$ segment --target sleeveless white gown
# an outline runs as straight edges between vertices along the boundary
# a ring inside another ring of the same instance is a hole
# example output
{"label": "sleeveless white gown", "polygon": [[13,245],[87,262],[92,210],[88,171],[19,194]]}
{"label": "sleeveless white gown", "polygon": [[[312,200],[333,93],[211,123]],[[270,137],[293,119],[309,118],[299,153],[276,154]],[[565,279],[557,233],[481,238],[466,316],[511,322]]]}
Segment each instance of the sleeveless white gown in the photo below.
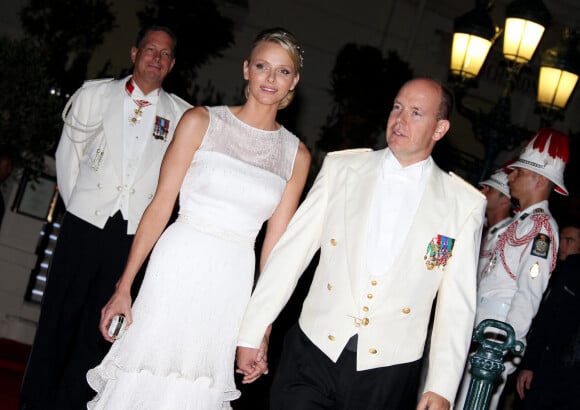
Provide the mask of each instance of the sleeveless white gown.
{"label": "sleeveless white gown", "polygon": [[231,408],[229,402],[241,396],[234,383],[234,359],[239,326],[252,289],[255,267],[254,241],[264,222],[272,215],[280,200],[292,172],[299,140],[283,127],[276,131],[258,130],[238,120],[226,106],[209,107],[210,119],[208,130],[187,172],[181,188],[179,217],[163,234],[153,250],[142,286],[133,306],[133,323],[121,338],[115,342],[101,364],[87,373],[87,381],[98,394],[88,405],[88,409],[133,409],[170,410],[193,409],[206,410]]}

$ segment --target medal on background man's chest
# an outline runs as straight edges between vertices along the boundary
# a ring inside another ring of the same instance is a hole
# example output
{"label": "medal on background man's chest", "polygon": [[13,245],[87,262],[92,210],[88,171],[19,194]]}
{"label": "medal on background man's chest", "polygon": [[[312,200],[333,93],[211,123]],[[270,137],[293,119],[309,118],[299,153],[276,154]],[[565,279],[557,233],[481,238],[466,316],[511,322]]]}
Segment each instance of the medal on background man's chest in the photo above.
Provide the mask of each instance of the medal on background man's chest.
{"label": "medal on background man's chest", "polygon": [[[129,116],[129,121],[132,125],[136,125],[141,121],[143,113],[143,108],[151,105],[151,102],[143,99],[136,99],[132,98],[132,100],[136,105],[138,107],[133,110],[133,114]],[[131,97],[135,87],[130,78],[126,84],[126,90],[127,94]]]}
{"label": "medal on background man's chest", "polygon": [[142,109],[143,108],[152,104],[148,101],[144,100],[133,99],[133,101],[137,106],[137,108],[133,110],[134,114],[134,115],[129,116],[129,122],[133,125],[138,124],[141,120],[143,112]]}

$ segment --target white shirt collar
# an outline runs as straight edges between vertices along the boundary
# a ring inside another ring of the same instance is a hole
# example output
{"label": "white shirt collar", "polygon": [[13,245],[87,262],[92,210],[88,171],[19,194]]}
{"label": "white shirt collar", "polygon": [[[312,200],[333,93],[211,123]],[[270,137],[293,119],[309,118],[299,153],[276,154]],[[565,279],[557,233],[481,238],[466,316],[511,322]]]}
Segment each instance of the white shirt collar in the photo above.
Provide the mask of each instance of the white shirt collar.
{"label": "white shirt collar", "polygon": [[132,94],[131,93],[131,98],[136,99],[144,99],[152,103],[156,103],[160,93],[161,88],[158,88],[152,91],[146,95],[145,96],[143,92],[133,79],[131,79],[131,81],[134,87]]}
{"label": "white shirt collar", "polygon": [[382,175],[384,177],[391,173],[395,172],[400,175],[408,178],[414,181],[419,181],[425,173],[430,171],[433,163],[432,159],[430,156],[426,159],[415,163],[406,167],[403,167],[394,155],[391,150],[387,148],[385,154],[381,169]]}

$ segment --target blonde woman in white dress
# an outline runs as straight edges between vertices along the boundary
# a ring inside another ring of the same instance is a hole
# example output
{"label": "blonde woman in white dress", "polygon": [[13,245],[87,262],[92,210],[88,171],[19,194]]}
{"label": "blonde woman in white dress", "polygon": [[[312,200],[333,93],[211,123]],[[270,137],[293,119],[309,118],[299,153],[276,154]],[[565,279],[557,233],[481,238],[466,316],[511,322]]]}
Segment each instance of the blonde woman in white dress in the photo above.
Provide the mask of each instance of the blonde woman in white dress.
{"label": "blonde woman in white dress", "polygon": [[[234,359],[239,325],[251,292],[255,271],[254,242],[265,220],[268,224],[259,262],[261,267],[296,210],[306,180],[311,157],[305,145],[276,121],[277,111],[291,102],[302,64],[302,51],[292,33],[280,28],[264,30],[257,36],[248,58],[243,64],[243,76],[248,82],[245,104],[241,106],[195,107],[184,114],[162,164],[158,188],[139,225],[126,267],[111,298],[102,311],[100,330],[106,340],[114,341],[106,332],[114,315],[124,314],[129,325],[123,336],[114,342],[112,348],[100,365],[88,372],[87,379],[97,395],[87,406],[91,409],[196,409],[205,410],[230,408],[230,401],[241,396],[234,383]],[[152,249],[151,257],[139,295],[131,307],[130,288],[136,273]],[[164,231],[179,193],[180,204],[179,218]]]}

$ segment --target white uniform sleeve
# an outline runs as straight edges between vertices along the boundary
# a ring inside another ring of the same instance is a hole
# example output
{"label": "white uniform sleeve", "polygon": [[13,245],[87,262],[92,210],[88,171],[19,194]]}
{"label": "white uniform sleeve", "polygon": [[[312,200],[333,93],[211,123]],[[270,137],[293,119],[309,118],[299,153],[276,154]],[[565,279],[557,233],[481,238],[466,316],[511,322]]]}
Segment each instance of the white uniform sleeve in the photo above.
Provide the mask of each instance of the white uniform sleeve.
{"label": "white uniform sleeve", "polygon": [[513,297],[510,308],[505,321],[510,324],[514,329],[517,340],[524,340],[533,319],[538,310],[543,294],[548,284],[550,274],[555,262],[553,249],[558,247],[557,238],[557,233],[551,238],[547,231],[543,228],[538,234],[523,250],[517,273],[517,289]]}

